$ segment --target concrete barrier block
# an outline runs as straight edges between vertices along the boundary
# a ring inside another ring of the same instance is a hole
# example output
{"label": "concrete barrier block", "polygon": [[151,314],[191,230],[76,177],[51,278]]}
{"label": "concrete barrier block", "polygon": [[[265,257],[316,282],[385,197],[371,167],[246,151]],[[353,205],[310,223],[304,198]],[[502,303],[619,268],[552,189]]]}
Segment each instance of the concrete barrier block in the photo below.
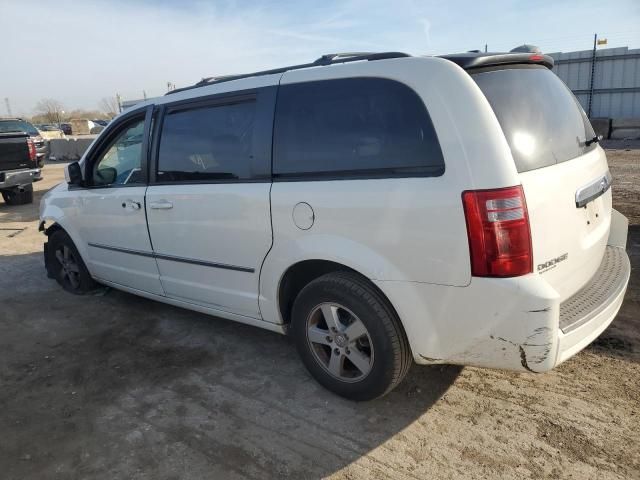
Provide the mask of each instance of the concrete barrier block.
{"label": "concrete barrier block", "polygon": [[610,139],[622,139],[631,140],[640,139],[640,127],[638,128],[613,128],[611,134]]}
{"label": "concrete barrier block", "polygon": [[95,138],[84,138],[80,139],[80,138],[75,140],[75,152],[78,158],[81,158],[82,156],[93,142]]}
{"label": "concrete barrier block", "polygon": [[79,139],[70,139],[52,139],[49,144],[50,150],[50,159],[57,161],[70,161],[79,160],[94,140],[94,138]]}
{"label": "concrete barrier block", "polygon": [[612,129],[640,129],[640,118],[619,118],[612,120]]}

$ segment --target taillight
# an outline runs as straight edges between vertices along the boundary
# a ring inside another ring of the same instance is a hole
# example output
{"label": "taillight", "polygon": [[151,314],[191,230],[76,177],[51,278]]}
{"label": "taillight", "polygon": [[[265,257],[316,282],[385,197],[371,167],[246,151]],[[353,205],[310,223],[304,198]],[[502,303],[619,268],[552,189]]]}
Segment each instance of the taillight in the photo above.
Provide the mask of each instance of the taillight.
{"label": "taillight", "polygon": [[31,138],[27,138],[27,142],[29,155],[29,160],[33,162],[36,161],[37,156],[35,144]]}
{"label": "taillight", "polygon": [[523,190],[520,185],[501,189],[466,191],[462,194],[470,250],[472,275],[483,277],[514,277],[532,272],[532,251],[530,229],[527,209]]}

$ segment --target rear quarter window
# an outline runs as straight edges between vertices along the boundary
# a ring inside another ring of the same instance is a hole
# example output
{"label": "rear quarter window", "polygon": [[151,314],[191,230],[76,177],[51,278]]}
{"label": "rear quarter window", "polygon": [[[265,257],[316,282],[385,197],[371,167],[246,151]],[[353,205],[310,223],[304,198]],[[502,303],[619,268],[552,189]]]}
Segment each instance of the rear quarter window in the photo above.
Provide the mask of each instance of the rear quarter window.
{"label": "rear quarter window", "polygon": [[380,176],[439,176],[445,171],[443,157],[431,119],[423,102],[411,88],[399,82],[380,78],[349,78],[292,84],[281,86],[278,94],[274,135],[273,173],[276,178],[303,176],[337,177]]}
{"label": "rear quarter window", "polygon": [[485,71],[471,75],[486,97],[495,113],[509,145],[518,171],[524,172],[549,166],[576,158],[595,148],[595,144],[586,146],[585,141],[593,138],[595,134],[584,112],[573,94],[559,78],[545,67],[529,67]]}

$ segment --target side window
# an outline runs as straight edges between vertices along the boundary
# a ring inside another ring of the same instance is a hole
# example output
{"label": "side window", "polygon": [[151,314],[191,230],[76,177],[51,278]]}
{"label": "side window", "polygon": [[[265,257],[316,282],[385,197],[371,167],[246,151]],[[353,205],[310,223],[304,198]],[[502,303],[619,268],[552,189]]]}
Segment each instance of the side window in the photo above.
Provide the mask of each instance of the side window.
{"label": "side window", "polygon": [[256,101],[246,101],[241,103],[207,106],[168,112],[163,121],[158,158],[157,180],[161,182],[174,181],[239,180],[252,178],[252,166]]}
{"label": "side window", "polygon": [[443,156],[429,115],[420,97],[409,86],[393,80],[378,78],[350,78],[292,84],[281,86],[278,94],[274,135],[274,175],[283,177],[301,175],[356,176],[360,175],[401,176],[439,176],[444,172]]}
{"label": "side window", "polygon": [[144,178],[142,171],[142,149],[144,130],[144,118],[139,118],[126,125],[117,136],[103,152],[93,166],[92,175],[93,186],[123,185],[144,183]]}

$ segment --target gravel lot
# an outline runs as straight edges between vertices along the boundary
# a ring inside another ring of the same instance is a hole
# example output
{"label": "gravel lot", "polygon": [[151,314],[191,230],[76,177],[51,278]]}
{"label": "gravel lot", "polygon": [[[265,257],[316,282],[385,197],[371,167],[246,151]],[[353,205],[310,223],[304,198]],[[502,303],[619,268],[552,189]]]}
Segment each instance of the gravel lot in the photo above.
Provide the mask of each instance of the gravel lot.
{"label": "gravel lot", "polygon": [[[375,478],[569,478],[628,479],[640,476],[640,226],[632,228],[628,245],[633,264],[632,281],[619,317],[593,345],[552,372],[540,376],[449,366],[413,367],[402,386],[381,400],[360,404],[342,400],[319,387],[305,371],[287,337],[156,303],[111,289],[84,298],[66,294],[44,273],[41,250],[44,237],[37,232],[37,201],[46,190],[62,179],[62,164],[50,164],[44,170],[45,180],[37,184],[36,204],[12,208],[0,203],[0,474],[4,479],[75,478],[115,479],[300,478],[370,479]],[[608,150],[614,181],[614,205],[640,225],[640,150]]]}

